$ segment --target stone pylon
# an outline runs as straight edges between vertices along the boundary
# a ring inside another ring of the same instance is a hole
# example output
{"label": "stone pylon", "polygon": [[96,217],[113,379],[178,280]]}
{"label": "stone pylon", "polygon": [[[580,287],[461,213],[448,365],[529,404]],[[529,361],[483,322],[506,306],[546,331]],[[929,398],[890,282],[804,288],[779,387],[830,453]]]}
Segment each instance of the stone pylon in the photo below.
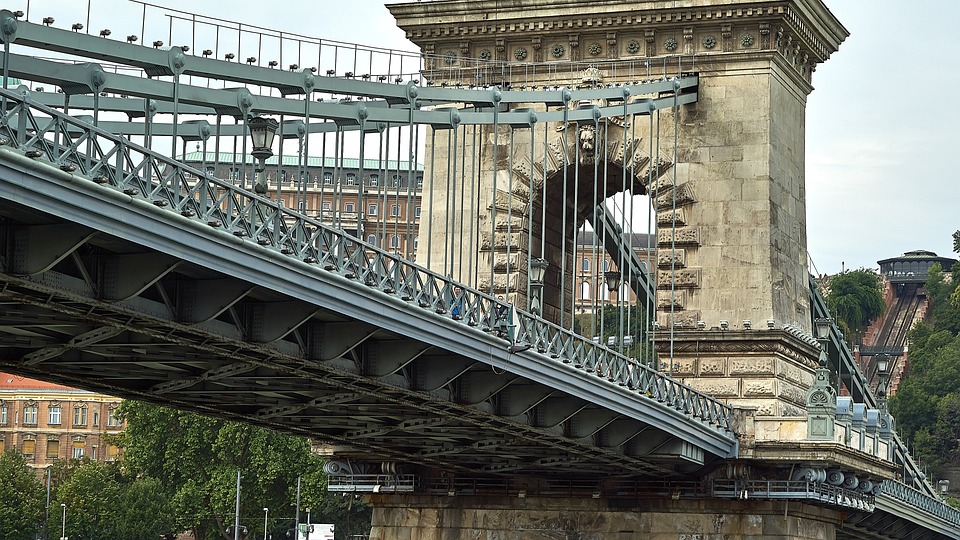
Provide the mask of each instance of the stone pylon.
{"label": "stone pylon", "polygon": [[[609,194],[625,191],[650,194],[658,225],[657,290],[658,347],[662,368],[714,396],[753,409],[761,416],[803,417],[806,392],[812,382],[819,352],[812,339],[807,265],[804,172],[805,109],[814,69],[837,49],[848,33],[821,0],[711,1],[578,2],[563,0],[516,2],[446,0],[391,5],[398,24],[426,54],[425,71],[439,81],[538,87],[620,83],[696,71],[700,78],[697,103],[659,113],[645,125],[560,125],[540,131],[507,126],[480,131],[478,205],[456,216],[433,216],[434,223],[462,219],[476,224],[475,260],[492,280],[477,284],[524,306],[525,259],[543,255],[551,264],[545,287],[545,316],[561,322],[576,291],[568,284],[576,256],[572,232],[598,203],[595,185]],[[532,237],[544,222],[547,238]],[[435,186],[435,193],[449,193],[447,186]]]}

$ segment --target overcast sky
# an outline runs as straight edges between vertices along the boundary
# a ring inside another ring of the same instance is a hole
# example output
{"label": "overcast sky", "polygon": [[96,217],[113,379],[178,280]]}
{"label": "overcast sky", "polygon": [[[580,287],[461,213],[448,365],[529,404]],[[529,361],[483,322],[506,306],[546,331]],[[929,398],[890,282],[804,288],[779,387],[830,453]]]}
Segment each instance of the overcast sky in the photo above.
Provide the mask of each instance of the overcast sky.
{"label": "overcast sky", "polygon": [[[954,91],[960,87],[960,62],[956,61],[955,22],[960,19],[960,0],[826,0],[828,6],[852,34],[838,51],[814,73],[815,90],[808,101],[807,156],[808,245],[811,258],[821,273],[834,273],[844,268],[876,267],[876,261],[920,248],[953,258],[951,232],[960,229],[960,192],[949,157],[960,152],[960,111]],[[298,34],[413,51],[386,8],[377,0],[294,2],[257,2],[246,0],[152,0],[157,5]],[[51,14],[60,28],[75,22],[85,23],[93,33],[109,27],[115,37],[141,33],[142,4],[121,0],[92,0],[88,25],[86,1],[32,0],[29,15],[33,22]],[[166,39],[162,21],[167,17],[148,7],[148,29],[140,41]],[[7,0],[5,8],[27,10],[26,0]],[[150,26],[159,24],[160,30],[150,31]]]}

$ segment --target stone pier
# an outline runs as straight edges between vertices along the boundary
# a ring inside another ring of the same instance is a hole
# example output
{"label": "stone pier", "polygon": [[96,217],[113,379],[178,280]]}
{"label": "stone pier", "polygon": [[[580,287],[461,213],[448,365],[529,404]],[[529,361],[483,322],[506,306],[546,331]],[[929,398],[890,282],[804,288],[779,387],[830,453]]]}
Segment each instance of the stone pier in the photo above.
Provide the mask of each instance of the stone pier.
{"label": "stone pier", "polygon": [[561,539],[566,540],[704,540],[749,539],[765,540],[818,539],[835,539],[835,528],[842,518],[838,512],[795,502],[738,500],[632,499],[605,500],[601,499],[525,498],[461,497],[389,496],[372,495],[369,500],[375,508],[370,540],[452,540],[456,539],[523,540]]}

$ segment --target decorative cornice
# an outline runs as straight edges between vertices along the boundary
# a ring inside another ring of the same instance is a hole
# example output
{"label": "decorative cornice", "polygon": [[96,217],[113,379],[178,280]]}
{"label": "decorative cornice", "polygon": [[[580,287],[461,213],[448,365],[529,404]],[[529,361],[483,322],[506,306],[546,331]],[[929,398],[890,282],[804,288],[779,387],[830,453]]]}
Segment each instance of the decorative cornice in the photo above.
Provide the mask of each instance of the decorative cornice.
{"label": "decorative cornice", "polygon": [[[519,8],[504,8],[494,1],[451,1],[388,5],[409,39],[422,47],[426,42],[471,37],[501,37],[505,34],[521,35],[527,33],[542,35],[597,31],[598,38],[610,41],[610,32],[637,32],[638,36],[647,36],[653,26],[659,34],[669,30],[682,35],[684,29],[708,29],[721,35],[734,24],[772,24],[774,29],[793,35],[804,51],[817,62],[824,62],[849,34],[820,0],[729,1],[729,5],[710,5],[677,8],[666,2],[621,3],[610,0],[587,3],[566,0],[543,0],[524,5]],[[499,20],[490,21],[491,13]]]}

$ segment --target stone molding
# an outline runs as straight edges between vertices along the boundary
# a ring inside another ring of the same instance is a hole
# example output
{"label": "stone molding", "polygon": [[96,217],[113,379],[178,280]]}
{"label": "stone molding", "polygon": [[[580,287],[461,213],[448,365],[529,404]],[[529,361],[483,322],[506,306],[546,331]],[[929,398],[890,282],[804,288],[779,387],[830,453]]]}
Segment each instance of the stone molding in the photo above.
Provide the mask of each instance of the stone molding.
{"label": "stone molding", "polygon": [[[443,7],[423,3],[391,5],[390,9],[410,40],[419,44],[446,40],[495,38],[506,34],[520,37],[524,34],[552,35],[560,39],[567,37],[572,50],[579,49],[580,42],[606,42],[609,58],[620,58],[620,43],[643,39],[648,46],[636,52],[667,54],[671,51],[658,51],[656,36],[683,38],[685,50],[689,46],[691,54],[702,39],[695,39],[706,31],[721,36],[721,42],[715,50],[722,52],[738,46],[733,41],[732,28],[760,32],[761,39],[752,41],[749,46],[764,49],[784,43],[771,42],[763,32],[772,26],[775,35],[789,36],[815,64],[827,60],[849,33],[819,0],[776,0],[737,6],[736,1],[724,6],[709,5],[702,0],[696,6],[674,7],[661,2],[638,10],[634,4],[609,1],[593,2],[588,5],[577,2],[575,10],[571,10],[572,1],[544,0],[515,9],[502,10],[494,0],[444,3]],[[492,22],[487,18],[491,12],[497,13],[500,20]]]}

